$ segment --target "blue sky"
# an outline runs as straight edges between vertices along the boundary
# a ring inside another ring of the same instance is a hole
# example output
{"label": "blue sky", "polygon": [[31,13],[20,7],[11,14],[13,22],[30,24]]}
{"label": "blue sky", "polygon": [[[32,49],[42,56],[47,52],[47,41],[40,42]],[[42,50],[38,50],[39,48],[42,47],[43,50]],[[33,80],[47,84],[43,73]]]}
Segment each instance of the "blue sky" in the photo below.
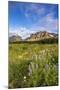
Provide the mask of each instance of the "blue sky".
{"label": "blue sky", "polygon": [[9,33],[15,33],[16,35],[16,33],[22,37],[23,39],[29,36],[30,36],[31,33],[33,33],[41,31],[45,31],[57,33],[58,31],[58,5],[56,4],[47,4],[35,3],[17,2],[13,1],[9,1],[8,15],[9,23]]}

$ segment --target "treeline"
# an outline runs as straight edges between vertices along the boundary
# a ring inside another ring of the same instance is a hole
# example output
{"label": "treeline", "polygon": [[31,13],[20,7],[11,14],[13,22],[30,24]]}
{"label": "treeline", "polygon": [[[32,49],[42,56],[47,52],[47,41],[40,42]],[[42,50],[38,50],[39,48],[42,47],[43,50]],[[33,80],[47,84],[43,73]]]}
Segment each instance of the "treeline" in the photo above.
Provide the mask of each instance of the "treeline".
{"label": "treeline", "polygon": [[18,43],[16,44],[23,43],[34,43],[32,44],[37,43],[41,44],[39,43],[44,44],[51,44],[58,43],[58,38],[47,38],[49,39],[44,39],[36,41],[13,41],[15,42],[11,41],[13,42],[9,41],[10,45],[12,42],[13,44]]}
{"label": "treeline", "polygon": [[44,43],[42,44],[48,43],[49,44],[58,43],[58,38],[50,38],[41,40],[40,39],[40,43]]}

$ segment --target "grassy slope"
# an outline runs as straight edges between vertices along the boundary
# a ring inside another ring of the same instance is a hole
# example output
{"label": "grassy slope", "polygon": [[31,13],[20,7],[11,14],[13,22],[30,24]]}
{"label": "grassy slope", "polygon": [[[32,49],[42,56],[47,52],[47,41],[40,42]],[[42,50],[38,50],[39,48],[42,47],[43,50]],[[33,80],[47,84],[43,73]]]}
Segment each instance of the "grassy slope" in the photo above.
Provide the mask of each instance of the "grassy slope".
{"label": "grassy slope", "polygon": [[56,44],[36,44],[36,43],[34,44],[30,43],[32,44],[26,43],[22,43],[20,44],[9,44],[9,88],[24,87],[44,86],[53,85],[57,85],[58,83],[58,73],[57,69],[58,63],[58,45]]}

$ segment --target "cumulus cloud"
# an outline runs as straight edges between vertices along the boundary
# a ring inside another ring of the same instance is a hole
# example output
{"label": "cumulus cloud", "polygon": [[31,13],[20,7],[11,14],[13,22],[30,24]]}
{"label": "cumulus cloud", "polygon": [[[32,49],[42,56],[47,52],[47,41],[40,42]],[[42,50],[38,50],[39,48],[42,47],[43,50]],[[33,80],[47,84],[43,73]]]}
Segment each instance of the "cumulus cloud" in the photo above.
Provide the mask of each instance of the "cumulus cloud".
{"label": "cumulus cloud", "polygon": [[23,38],[21,39],[24,39],[28,37],[33,33],[35,33],[35,31],[31,30],[31,31],[28,29],[24,27],[20,27],[16,28],[9,28],[10,37],[12,35],[19,35]]}

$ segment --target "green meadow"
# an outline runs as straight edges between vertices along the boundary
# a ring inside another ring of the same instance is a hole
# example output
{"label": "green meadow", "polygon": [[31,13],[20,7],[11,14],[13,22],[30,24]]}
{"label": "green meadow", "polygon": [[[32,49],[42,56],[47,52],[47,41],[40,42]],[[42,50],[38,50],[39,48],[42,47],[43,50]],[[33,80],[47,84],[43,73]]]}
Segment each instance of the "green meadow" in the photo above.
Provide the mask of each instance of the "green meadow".
{"label": "green meadow", "polygon": [[20,88],[33,87],[48,86],[54,86],[58,85],[58,44],[47,44],[31,43],[32,44],[28,43],[18,43],[20,44],[16,43],[18,44],[14,43],[10,43],[12,44],[9,44],[9,71],[8,69],[9,75],[9,88]]}

